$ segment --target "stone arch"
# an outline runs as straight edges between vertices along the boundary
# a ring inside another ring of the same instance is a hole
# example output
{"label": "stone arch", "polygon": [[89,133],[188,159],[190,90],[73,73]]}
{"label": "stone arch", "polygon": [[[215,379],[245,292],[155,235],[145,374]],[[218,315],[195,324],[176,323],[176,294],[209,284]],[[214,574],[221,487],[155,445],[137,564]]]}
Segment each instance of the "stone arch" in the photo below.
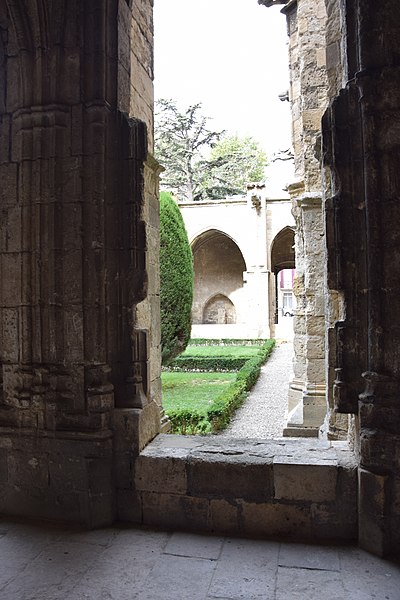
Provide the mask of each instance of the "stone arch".
{"label": "stone arch", "polygon": [[[237,239],[230,234],[226,232],[209,225],[201,230],[196,232],[189,240],[193,252],[207,239],[209,235],[216,234],[220,234],[224,236],[233,242],[237,247],[243,255],[240,245]],[[245,263],[244,255],[243,259]]]}
{"label": "stone arch", "polygon": [[216,294],[209,299],[204,306],[203,313],[203,324],[236,324],[236,311],[234,303],[226,296],[222,294]]}
{"label": "stone arch", "polygon": [[217,229],[210,229],[197,237],[192,243],[192,248],[194,260],[194,270],[195,276],[194,281],[193,324],[203,324],[204,310],[210,299],[217,296],[226,297],[232,304],[236,304],[234,297],[243,286],[243,274],[246,270],[246,263],[239,247],[230,236]]}
{"label": "stone arch", "polygon": [[281,271],[288,269],[295,269],[295,235],[293,227],[287,226],[282,229],[275,237],[271,245],[271,254],[270,259],[272,278],[271,277],[270,300],[270,322],[271,330],[278,323],[279,309],[279,302],[278,293],[279,289],[278,280],[278,276]]}

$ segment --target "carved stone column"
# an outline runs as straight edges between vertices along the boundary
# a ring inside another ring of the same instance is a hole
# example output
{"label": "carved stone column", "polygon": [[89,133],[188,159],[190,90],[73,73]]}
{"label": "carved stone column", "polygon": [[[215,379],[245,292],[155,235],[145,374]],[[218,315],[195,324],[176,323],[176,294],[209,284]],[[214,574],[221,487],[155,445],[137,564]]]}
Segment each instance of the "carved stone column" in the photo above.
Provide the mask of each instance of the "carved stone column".
{"label": "carved stone column", "polygon": [[148,397],[148,332],[136,328],[135,307],[147,294],[146,234],[141,214],[144,201],[144,163],[147,153],[146,125],[120,112],[122,56],[119,45],[119,10],[131,14],[128,4],[102,0],[92,3],[75,0],[1,1],[0,6],[2,37],[0,119],[0,169],[2,177],[0,251],[0,355],[2,366],[2,394],[0,402],[0,437],[7,450],[7,482],[0,499],[0,512],[69,519],[95,526],[115,519],[115,484],[113,480],[113,457],[124,434],[118,424],[131,422],[130,448],[141,448],[157,431],[154,417],[143,434],[145,415],[155,411]]}
{"label": "carved stone column", "polygon": [[342,320],[337,322],[335,344],[331,346],[335,354],[336,376],[333,393],[337,411],[356,414],[356,440],[360,456],[359,491],[359,537],[361,546],[378,554],[400,551],[400,470],[398,456],[400,445],[400,405],[398,400],[400,384],[400,343],[399,326],[400,292],[400,243],[397,224],[400,218],[399,198],[400,183],[397,175],[400,155],[400,135],[397,125],[400,121],[400,64],[399,41],[400,6],[395,0],[385,0],[381,2],[349,0],[344,3],[343,19],[347,29],[347,62],[344,71],[348,78],[347,86],[333,103],[324,120],[324,135],[327,165],[331,167],[331,197],[327,200],[328,264],[328,281],[331,289],[343,295],[344,308]]}

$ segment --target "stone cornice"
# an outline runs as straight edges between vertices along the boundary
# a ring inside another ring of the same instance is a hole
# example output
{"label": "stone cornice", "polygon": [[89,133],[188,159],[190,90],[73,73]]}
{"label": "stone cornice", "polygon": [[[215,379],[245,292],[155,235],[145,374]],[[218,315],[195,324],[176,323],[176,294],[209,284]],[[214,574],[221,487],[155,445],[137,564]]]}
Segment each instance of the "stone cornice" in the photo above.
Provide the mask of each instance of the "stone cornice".
{"label": "stone cornice", "polygon": [[322,203],[322,192],[306,192],[296,199],[297,205],[302,208],[316,208],[321,207]]}
{"label": "stone cornice", "polygon": [[258,0],[258,3],[267,7],[270,7],[276,5],[285,5],[290,1],[288,0]]}
{"label": "stone cornice", "polygon": [[293,8],[297,5],[297,0],[258,0],[258,3],[267,7],[267,8],[273,6],[279,5],[283,5],[282,13],[287,14]]}

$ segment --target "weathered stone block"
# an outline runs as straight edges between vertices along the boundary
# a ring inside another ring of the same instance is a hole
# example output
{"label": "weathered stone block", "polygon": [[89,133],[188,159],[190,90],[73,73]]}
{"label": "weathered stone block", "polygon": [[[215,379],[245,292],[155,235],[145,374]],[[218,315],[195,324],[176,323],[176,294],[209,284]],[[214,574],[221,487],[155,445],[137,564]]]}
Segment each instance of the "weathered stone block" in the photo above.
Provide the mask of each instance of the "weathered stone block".
{"label": "weathered stone block", "polygon": [[119,521],[123,521],[141,524],[143,520],[142,513],[142,503],[140,494],[139,494],[132,490],[118,489],[117,492],[117,517]]}
{"label": "weathered stone block", "polygon": [[275,496],[276,499],[292,500],[308,502],[331,502],[335,500],[336,494],[337,472],[337,461],[333,459],[316,459],[311,462],[311,459],[298,457],[275,457],[273,465]]}
{"label": "weathered stone block", "polygon": [[198,498],[178,495],[147,492],[142,492],[143,524],[170,528],[208,531],[210,528],[209,501],[204,498]]}
{"label": "weathered stone block", "polygon": [[[254,500],[266,500],[272,498],[272,463],[266,459],[225,453],[221,456],[214,456],[210,454],[192,453],[188,465],[188,490],[191,495],[212,496],[230,498],[244,498]],[[219,477],[214,477],[217,470]]]}
{"label": "weathered stone block", "polygon": [[137,455],[159,432],[160,424],[159,408],[155,402],[151,402],[142,409],[115,409],[113,415],[113,419],[115,435],[114,439],[115,449],[116,452],[123,452],[130,451]]}
{"label": "weathered stone block", "polygon": [[241,504],[234,500],[229,501],[224,499],[212,499],[210,502],[210,523],[211,531],[233,535],[240,532],[240,512]]}
{"label": "weathered stone block", "polygon": [[310,535],[311,517],[309,508],[298,505],[294,506],[285,504],[249,503],[245,502],[241,506],[240,511],[242,524],[240,529],[242,533],[256,537],[262,537],[281,536],[293,538]]}
{"label": "weathered stone block", "polygon": [[359,543],[362,548],[368,551],[381,556],[387,552],[388,536],[387,508],[386,507],[389,479],[387,475],[381,475],[370,472],[363,469],[359,469]]}
{"label": "weathered stone block", "polygon": [[138,491],[146,491],[176,494],[186,494],[187,490],[186,460],[188,452],[183,449],[174,449],[165,457],[157,457],[147,456],[143,454],[138,457],[135,466],[135,486]]}

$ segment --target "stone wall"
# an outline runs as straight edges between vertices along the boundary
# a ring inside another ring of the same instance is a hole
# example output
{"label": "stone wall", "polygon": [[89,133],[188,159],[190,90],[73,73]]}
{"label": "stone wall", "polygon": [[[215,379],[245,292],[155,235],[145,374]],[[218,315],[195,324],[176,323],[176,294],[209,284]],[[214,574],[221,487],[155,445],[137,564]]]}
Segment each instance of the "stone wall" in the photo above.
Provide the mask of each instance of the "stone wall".
{"label": "stone wall", "polygon": [[[193,331],[195,337],[232,337],[243,338],[262,337],[266,338],[274,335],[275,297],[275,279],[271,262],[272,247],[276,238],[283,229],[294,225],[290,200],[267,198],[264,186],[249,186],[247,197],[235,197],[220,201],[181,203],[180,207],[195,257],[195,295],[193,309]],[[235,326],[227,325],[225,334],[221,326],[213,333],[208,325],[202,328],[195,323],[201,322],[205,303],[216,293],[226,294],[235,306],[237,318]],[[223,244],[229,244],[232,251],[226,252],[226,259],[215,247],[212,255],[208,256],[206,240],[218,235]],[[239,267],[239,258],[235,259],[235,277],[229,277],[229,282],[221,287],[220,283],[226,282],[230,262],[241,254],[242,267]],[[200,271],[196,266],[196,259],[200,266]],[[238,279],[241,268],[241,280]]]}

